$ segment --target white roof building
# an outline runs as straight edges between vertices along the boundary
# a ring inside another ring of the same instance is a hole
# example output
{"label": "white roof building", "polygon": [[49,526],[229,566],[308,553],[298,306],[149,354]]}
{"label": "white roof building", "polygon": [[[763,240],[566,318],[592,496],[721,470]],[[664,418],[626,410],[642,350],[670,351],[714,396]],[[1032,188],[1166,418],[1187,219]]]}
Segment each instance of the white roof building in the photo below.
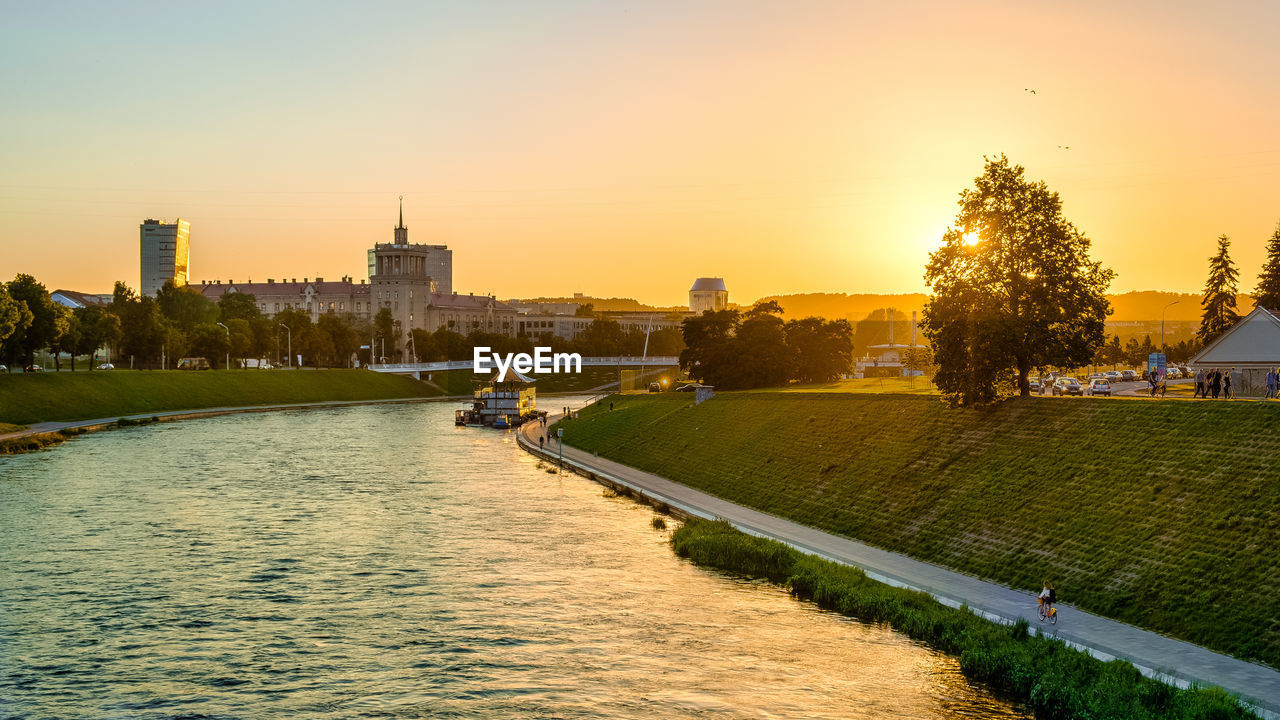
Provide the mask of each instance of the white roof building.
{"label": "white roof building", "polygon": [[1259,305],[1220,336],[1211,342],[1191,359],[1190,363],[1198,369],[1218,369],[1238,372],[1233,378],[1236,394],[1251,396],[1265,394],[1265,377],[1268,369],[1280,367],[1280,319]]}

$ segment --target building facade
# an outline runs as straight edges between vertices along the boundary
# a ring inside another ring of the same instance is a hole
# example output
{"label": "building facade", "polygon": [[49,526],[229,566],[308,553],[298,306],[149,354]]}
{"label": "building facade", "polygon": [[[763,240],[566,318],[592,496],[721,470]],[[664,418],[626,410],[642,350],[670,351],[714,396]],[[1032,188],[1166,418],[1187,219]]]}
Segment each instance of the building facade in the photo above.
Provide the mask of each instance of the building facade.
{"label": "building facade", "polygon": [[708,310],[719,311],[728,309],[728,291],[722,278],[698,278],[689,291],[689,310],[695,315],[699,315]]}
{"label": "building facade", "polygon": [[189,281],[189,223],[181,218],[170,224],[147,218],[140,226],[140,294],[154,297],[167,281],[171,279],[178,285],[186,285]]}
{"label": "building facade", "polygon": [[376,309],[389,309],[394,319],[406,334],[412,327],[434,331],[427,314],[435,296],[452,296],[452,251],[443,245],[409,244],[407,227],[403,224],[403,211],[401,206],[399,223],[394,230],[394,242],[377,244],[368,251],[369,267],[369,286]]}
{"label": "building facade", "polygon": [[355,317],[366,318],[370,316],[370,288],[365,282],[355,283],[351,277],[344,277],[339,281],[326,281],[320,277],[313,279],[305,278],[300,283],[295,279],[288,280],[238,283],[230,280],[225,283],[221,281],[202,282],[198,289],[207,298],[216,302],[225,294],[235,292],[252,295],[264,315],[273,316],[283,310],[291,309],[306,312],[314,323],[323,314],[349,314]]}
{"label": "building facade", "polygon": [[514,336],[517,331],[517,314],[515,308],[490,296],[433,293],[424,299],[424,310],[420,323],[409,327],[417,327],[432,332],[442,327],[464,335],[476,331]]}

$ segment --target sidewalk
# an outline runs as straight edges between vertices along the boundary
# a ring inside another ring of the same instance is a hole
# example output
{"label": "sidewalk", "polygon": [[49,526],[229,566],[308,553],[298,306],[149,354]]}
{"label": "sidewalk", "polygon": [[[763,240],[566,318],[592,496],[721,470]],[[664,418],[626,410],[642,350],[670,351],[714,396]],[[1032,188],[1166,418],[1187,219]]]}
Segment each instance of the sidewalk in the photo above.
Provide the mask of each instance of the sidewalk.
{"label": "sidewalk", "polygon": [[[1060,620],[1057,626],[1044,625],[1037,616],[1035,594],[1012,589],[747,508],[668,480],[565,445],[562,452],[565,462],[593,479],[600,478],[625,486],[689,514],[710,519],[724,519],[748,534],[774,539],[820,557],[861,568],[871,578],[895,586],[921,590],[952,607],[965,605],[980,615],[1004,624],[1025,618],[1033,629],[1056,637],[1103,660],[1125,658],[1145,674],[1182,687],[1193,684],[1218,686],[1244,699],[1261,717],[1280,720],[1280,671],[1226,656],[1208,649],[1085,612],[1060,603]],[[555,462],[560,449],[554,433],[544,452],[539,450],[537,441],[538,423],[522,425],[517,436],[523,448]]]}

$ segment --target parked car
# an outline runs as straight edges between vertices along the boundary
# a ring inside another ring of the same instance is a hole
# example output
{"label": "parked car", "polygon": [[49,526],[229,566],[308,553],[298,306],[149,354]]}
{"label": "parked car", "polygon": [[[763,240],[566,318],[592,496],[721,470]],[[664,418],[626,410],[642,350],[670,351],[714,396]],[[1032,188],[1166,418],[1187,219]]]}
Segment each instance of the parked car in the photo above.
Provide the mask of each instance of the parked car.
{"label": "parked car", "polygon": [[1052,391],[1054,396],[1061,395],[1075,395],[1079,396],[1083,394],[1083,389],[1079,381],[1074,378],[1068,377],[1059,377],[1054,383]]}
{"label": "parked car", "polygon": [[4,372],[7,373],[8,369],[6,365],[0,364],[0,372]]}
{"label": "parked car", "polygon": [[114,365],[110,363],[103,363],[98,365],[96,369],[99,370],[114,370]]}
{"label": "parked car", "polygon": [[1029,388],[1031,392],[1036,393],[1041,393],[1041,383],[1039,378],[1034,376],[1028,378]]}
{"label": "parked car", "polygon": [[44,368],[41,365],[28,365],[24,368],[24,372],[29,373],[40,373],[44,372]]}
{"label": "parked car", "polygon": [[1114,371],[1107,371],[1105,374],[1108,382],[1114,384],[1122,381],[1122,374],[1118,371],[1112,370]]}
{"label": "parked car", "polygon": [[1092,396],[1104,395],[1105,396],[1111,396],[1111,387],[1108,381],[1104,379],[1091,379],[1087,389],[1088,394]]}
{"label": "parked car", "polygon": [[1181,372],[1178,368],[1170,366],[1166,368],[1166,372],[1165,379],[1178,379],[1182,376]]}
{"label": "parked car", "polygon": [[661,393],[661,384],[658,382],[651,382],[648,387],[648,392],[653,393]]}
{"label": "parked car", "polygon": [[1121,372],[1121,374],[1123,381],[1130,382],[1138,380],[1138,374],[1133,370],[1127,369]]}
{"label": "parked car", "polygon": [[701,384],[697,383],[691,383],[682,386],[676,389],[676,392],[693,392],[697,389],[705,386]]}
{"label": "parked car", "polygon": [[1105,372],[1095,372],[1089,376],[1089,380],[1093,380],[1097,379],[1106,380],[1107,376]]}

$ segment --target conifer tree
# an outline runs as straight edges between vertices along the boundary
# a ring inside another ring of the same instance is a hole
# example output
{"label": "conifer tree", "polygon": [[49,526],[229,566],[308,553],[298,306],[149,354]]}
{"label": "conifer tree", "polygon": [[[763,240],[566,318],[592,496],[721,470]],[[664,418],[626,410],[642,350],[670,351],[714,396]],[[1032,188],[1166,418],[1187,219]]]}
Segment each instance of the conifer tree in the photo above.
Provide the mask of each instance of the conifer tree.
{"label": "conifer tree", "polygon": [[1238,271],[1229,256],[1230,239],[1224,234],[1218,240],[1218,251],[1210,260],[1210,270],[1202,303],[1203,311],[1201,325],[1197,333],[1197,338],[1206,345],[1218,337],[1240,319],[1236,311],[1238,280]]}
{"label": "conifer tree", "polygon": [[1259,276],[1257,288],[1254,293],[1254,299],[1257,304],[1274,313],[1280,312],[1280,222],[1267,243],[1267,257]]}

